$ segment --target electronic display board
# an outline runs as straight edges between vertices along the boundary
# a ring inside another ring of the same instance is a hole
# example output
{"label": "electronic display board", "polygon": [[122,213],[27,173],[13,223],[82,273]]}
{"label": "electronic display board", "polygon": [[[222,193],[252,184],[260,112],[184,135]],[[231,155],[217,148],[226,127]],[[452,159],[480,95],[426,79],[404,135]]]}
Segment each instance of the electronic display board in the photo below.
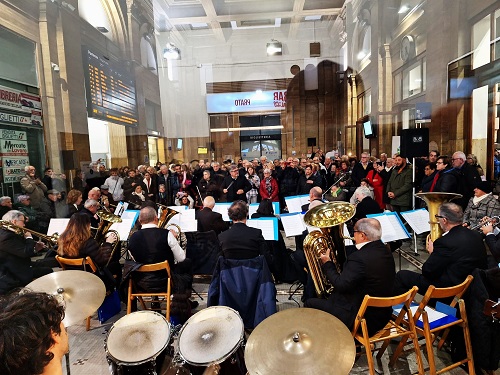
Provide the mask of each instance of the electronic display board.
{"label": "electronic display board", "polygon": [[128,71],[123,63],[116,62],[109,60],[98,53],[93,51],[86,47],[82,47],[87,101],[87,109],[90,117],[125,125],[136,126],[138,121],[136,95],[134,78]]}

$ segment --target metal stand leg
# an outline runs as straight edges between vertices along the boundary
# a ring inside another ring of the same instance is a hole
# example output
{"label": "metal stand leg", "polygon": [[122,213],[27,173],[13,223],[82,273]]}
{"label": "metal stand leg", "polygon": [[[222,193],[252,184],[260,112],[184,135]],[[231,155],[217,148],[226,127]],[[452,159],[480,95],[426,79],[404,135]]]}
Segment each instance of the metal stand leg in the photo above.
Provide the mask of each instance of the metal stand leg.
{"label": "metal stand leg", "polygon": [[414,254],[415,256],[419,256],[417,246],[417,236],[415,232],[413,232],[414,242]]}
{"label": "metal stand leg", "polygon": [[69,375],[70,375],[70,367],[69,352],[65,354],[66,370],[66,374]]}
{"label": "metal stand leg", "polygon": [[[304,288],[304,286],[300,281],[296,281],[290,286],[289,291],[290,295],[288,298],[288,300],[293,300],[299,307],[300,305],[300,303],[293,298],[295,294],[297,294],[299,291],[300,290]],[[292,293],[292,287],[293,289],[295,285],[295,288]]]}

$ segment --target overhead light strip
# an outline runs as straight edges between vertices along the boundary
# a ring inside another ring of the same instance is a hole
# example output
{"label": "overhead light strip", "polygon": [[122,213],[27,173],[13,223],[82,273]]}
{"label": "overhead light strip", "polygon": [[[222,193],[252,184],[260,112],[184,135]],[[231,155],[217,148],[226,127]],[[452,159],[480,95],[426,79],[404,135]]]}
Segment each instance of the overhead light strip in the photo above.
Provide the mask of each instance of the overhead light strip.
{"label": "overhead light strip", "polygon": [[269,126],[249,127],[242,127],[234,128],[236,127],[228,128],[218,128],[210,129],[210,132],[234,132],[243,131],[264,130],[273,130],[282,129],[285,127],[282,125],[276,125],[274,126]]}

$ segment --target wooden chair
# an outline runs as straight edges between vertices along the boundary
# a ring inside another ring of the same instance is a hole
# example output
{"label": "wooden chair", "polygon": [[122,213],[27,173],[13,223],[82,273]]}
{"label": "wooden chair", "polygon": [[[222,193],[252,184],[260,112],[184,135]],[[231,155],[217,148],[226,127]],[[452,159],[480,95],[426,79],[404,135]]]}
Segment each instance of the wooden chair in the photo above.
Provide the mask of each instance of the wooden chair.
{"label": "wooden chair", "polygon": [[[425,337],[425,345],[429,364],[430,374],[434,375],[443,373],[467,363],[468,365],[469,374],[475,374],[472,349],[465,306],[462,297],[474,278],[470,275],[460,284],[446,288],[437,288],[431,285],[416,309],[413,319],[418,335]],[[437,370],[433,351],[433,344],[439,334],[442,335],[437,347],[441,349],[447,337],[450,327],[455,326],[460,326],[463,331],[467,357],[442,369]],[[435,309],[428,306],[430,299],[446,299],[453,298],[452,302],[448,305],[437,302]],[[402,340],[396,349],[395,355],[399,355],[403,350],[406,340]],[[439,320],[430,321],[429,314],[435,314],[436,311],[441,313]],[[456,316],[456,308],[457,302],[459,306],[460,316]]]}
{"label": "wooden chair", "polygon": [[[365,348],[370,375],[375,375],[374,362],[372,352],[378,351],[377,358],[380,358],[387,347],[391,339],[398,338],[406,339],[411,338],[415,346],[415,351],[420,375],[424,373],[423,365],[413,318],[410,308],[410,304],[419,289],[415,286],[407,292],[401,295],[392,297],[372,297],[366,294],[357,315],[352,332],[353,337]],[[368,307],[379,308],[386,308],[402,304],[400,312],[395,319],[391,319],[385,326],[385,327],[370,337],[368,333],[368,328],[365,316]],[[385,342],[378,350],[374,345],[379,342]],[[405,317],[409,324],[406,326],[402,324]]]}
{"label": "wooden chair", "polygon": [[[145,297],[152,298],[146,302],[156,303],[157,301],[153,300],[153,297],[163,297],[166,304],[166,319],[170,320],[170,307],[171,285],[171,274],[168,261],[164,261],[159,263],[144,265],[133,272],[153,272],[162,270],[166,270],[168,276],[166,288],[166,292],[139,292],[133,280],[133,274],[129,280],[127,306],[127,314],[131,314],[132,302],[136,297],[139,300],[143,309],[147,309],[144,298]],[[151,307],[149,310],[162,310],[160,309]]]}
{"label": "wooden chair", "polygon": [[[89,256],[82,258],[73,258],[75,259],[66,258],[56,255],[55,257],[58,262],[63,270],[66,270],[68,266],[82,268],[80,269],[85,270],[88,265],[94,274],[98,271],[97,267]],[[91,317],[89,316],[86,320],[86,331],[90,331],[90,321]]]}

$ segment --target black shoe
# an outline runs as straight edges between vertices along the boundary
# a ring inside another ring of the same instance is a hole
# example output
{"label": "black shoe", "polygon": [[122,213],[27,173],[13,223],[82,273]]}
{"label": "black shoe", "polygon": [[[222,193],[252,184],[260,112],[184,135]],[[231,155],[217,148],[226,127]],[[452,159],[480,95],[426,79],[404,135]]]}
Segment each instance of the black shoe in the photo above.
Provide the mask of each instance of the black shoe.
{"label": "black shoe", "polygon": [[194,309],[198,307],[199,306],[199,302],[197,301],[195,301],[189,300],[190,305],[191,309]]}

